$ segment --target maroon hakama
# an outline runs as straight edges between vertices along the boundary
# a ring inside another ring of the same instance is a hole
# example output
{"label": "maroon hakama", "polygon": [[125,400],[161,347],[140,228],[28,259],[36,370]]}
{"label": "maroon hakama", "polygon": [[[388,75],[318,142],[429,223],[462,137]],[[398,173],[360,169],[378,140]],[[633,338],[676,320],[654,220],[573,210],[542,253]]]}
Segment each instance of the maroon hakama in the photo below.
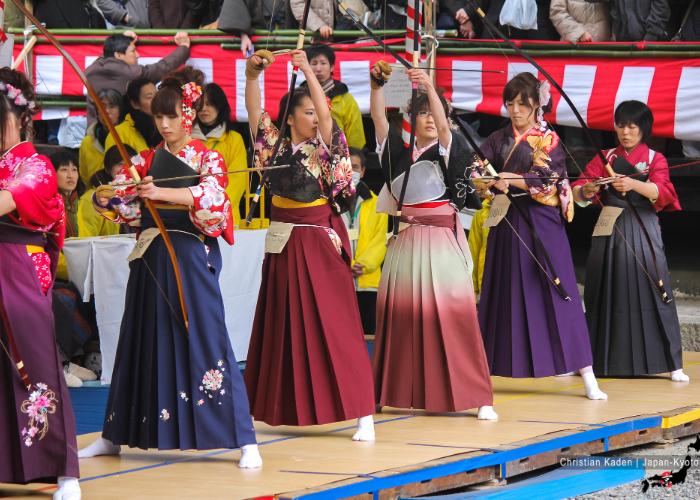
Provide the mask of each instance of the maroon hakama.
{"label": "maroon hakama", "polygon": [[[363,340],[363,334],[349,262],[349,239],[342,219],[328,205],[292,209],[273,207],[271,220],[296,224],[306,224],[319,227],[295,226],[282,253],[265,255],[263,274],[245,373],[251,409],[254,418],[272,425],[315,425],[341,421],[374,414],[373,385],[368,353]],[[339,253],[324,227],[333,229],[342,240],[343,256]]]}

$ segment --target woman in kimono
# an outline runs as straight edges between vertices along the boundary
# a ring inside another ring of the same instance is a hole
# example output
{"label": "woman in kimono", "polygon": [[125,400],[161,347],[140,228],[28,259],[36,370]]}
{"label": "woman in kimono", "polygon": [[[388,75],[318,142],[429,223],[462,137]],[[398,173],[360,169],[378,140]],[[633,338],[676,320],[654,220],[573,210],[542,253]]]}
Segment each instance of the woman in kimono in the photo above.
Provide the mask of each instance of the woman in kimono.
{"label": "woman in kimono", "polygon": [[[120,335],[102,437],[79,453],[81,457],[120,453],[120,444],[145,449],[190,449],[241,448],[240,468],[260,467],[262,463],[258,450],[243,381],[227,333],[219,281],[222,262],[217,237],[221,236],[229,245],[233,243],[231,206],[225,191],[227,175],[211,175],[171,187],[163,187],[152,182],[153,178],[165,178],[197,174],[222,174],[227,167],[219,154],[190,136],[201,87],[180,77],[171,76],[163,81],[151,105],[156,125],[165,142],[131,159],[143,181],[134,188],[132,175],[124,168],[111,185],[98,187],[93,198],[96,207],[105,217],[121,222],[140,221],[139,245],[130,258],[130,271]],[[182,317],[171,261],[150,212],[141,206],[140,198],[153,201],[171,238],[181,273],[189,328]]]}
{"label": "woman in kimono", "polygon": [[[269,51],[259,51],[248,59],[246,71],[246,106],[252,133],[255,138],[255,166],[291,165],[287,168],[268,172],[268,187],[272,195],[272,211],[260,290],[248,355],[245,376],[253,417],[272,425],[316,425],[358,418],[358,426],[352,440],[374,441],[372,376],[353,284],[350,243],[340,212],[345,210],[354,193],[348,148],[344,135],[332,119],[325,95],[308,62],[304,51],[292,51],[292,63],[304,73],[309,89],[297,89],[289,101],[288,123],[290,135],[282,138],[278,158],[271,157],[280,133],[267,112],[262,109],[258,77],[264,66],[275,60]],[[280,110],[284,110],[288,96],[280,103]]]}
{"label": "woman in kimono", "polygon": [[[583,378],[586,396],[591,399],[606,399],[607,395],[600,390],[591,367],[592,361],[591,350],[584,314],[575,276],[571,252],[564,225],[574,214],[566,171],[565,156],[559,137],[543,123],[542,114],[550,99],[547,82],[539,82],[531,73],[519,73],[504,87],[503,100],[510,118],[510,124],[487,137],[482,147],[485,156],[498,173],[499,180],[486,183],[496,194],[510,192],[513,196],[505,217],[489,231],[480,300],[479,315],[485,347],[492,375],[508,377],[543,377],[579,371]],[[558,277],[561,291],[569,295],[567,300],[561,296],[555,284]],[[496,202],[495,198],[491,205],[492,213]]]}
{"label": "woman in kimono", "polygon": [[0,163],[0,328],[0,439],[4,449],[0,456],[0,483],[58,482],[58,489],[53,496],[55,500],[80,499],[81,495],[77,478],[79,474],[76,439],[75,420],[54,335],[51,291],[58,259],[65,232],[65,216],[63,203],[58,191],[55,171],[47,157],[38,155],[31,142],[23,142],[29,136],[33,115],[37,111],[33,86],[22,73],[3,67],[0,71],[0,137],[2,148]]}
{"label": "woman in kimono", "polygon": [[[604,376],[635,376],[670,372],[672,381],[687,382],[690,378],[683,372],[680,328],[675,303],[663,301],[654,282],[659,278],[670,284],[670,279],[657,212],[680,210],[679,200],[670,179],[667,161],[663,155],[649,148],[645,141],[652,135],[653,115],[647,105],[638,101],[624,101],[615,109],[615,130],[620,144],[616,148],[604,151],[606,166],[597,155],[587,166],[581,177],[608,177],[612,174],[618,177],[609,188],[600,193],[600,186],[583,178],[573,184],[574,199],[583,206],[593,203],[623,209],[614,224],[614,229],[609,236],[594,236],[586,267],[584,299],[593,353],[593,367],[596,374]],[[634,206],[651,238],[656,258],[654,263],[638,221],[625,201],[624,196]],[[666,285],[666,292],[672,299],[672,290]]]}
{"label": "woman in kimono", "polygon": [[[385,61],[379,61],[371,71],[371,111],[382,170],[387,185],[380,196],[394,205],[399,197],[405,173],[412,168],[400,222],[402,227],[397,237],[390,241],[380,282],[377,301],[377,322],[374,359],[375,393],[378,406],[424,409],[433,412],[454,412],[478,408],[478,419],[495,420],[499,418],[493,409],[492,386],[480,332],[471,275],[473,266],[464,231],[456,213],[467,204],[472,208],[481,207],[469,180],[471,152],[462,136],[453,132],[449,124],[447,103],[436,91],[426,72],[416,69],[406,71],[409,78],[421,87],[416,106],[415,148],[410,152],[404,147],[400,132],[389,128],[382,87],[392,70]],[[420,186],[436,185],[437,189],[420,192]]]}

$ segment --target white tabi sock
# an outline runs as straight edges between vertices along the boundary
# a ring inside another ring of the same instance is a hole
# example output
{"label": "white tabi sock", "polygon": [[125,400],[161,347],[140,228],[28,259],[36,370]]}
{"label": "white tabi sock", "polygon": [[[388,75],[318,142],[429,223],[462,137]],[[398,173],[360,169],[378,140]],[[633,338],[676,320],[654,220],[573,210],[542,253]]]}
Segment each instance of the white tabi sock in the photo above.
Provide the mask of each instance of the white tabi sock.
{"label": "white tabi sock", "polygon": [[66,477],[60,476],[57,481],[58,485],[58,489],[53,495],[53,500],[81,500],[81,490],[79,484],[78,479],[73,477]]}
{"label": "white tabi sock", "polygon": [[688,375],[684,373],[683,369],[681,368],[682,369],[674,370],[671,374],[671,380],[675,382],[689,382],[690,380],[689,376]]}
{"label": "white tabi sock", "polygon": [[580,369],[580,373],[583,379],[586,395],[589,399],[594,400],[607,400],[608,398],[607,394],[600,390],[595,376],[591,366]]}
{"label": "white tabi sock", "polygon": [[89,458],[102,455],[118,455],[122,448],[118,445],[114,445],[112,442],[100,437],[92,443],[78,452],[78,458]]}
{"label": "white tabi sock", "polygon": [[244,468],[249,469],[262,467],[263,463],[262,458],[259,452],[258,444],[249,444],[241,447],[241,457],[238,466],[240,468]]}
{"label": "white tabi sock", "polygon": [[493,406],[481,406],[478,411],[477,420],[489,420],[493,421],[498,420],[498,415],[494,410]]}
{"label": "white tabi sock", "polygon": [[372,415],[362,417],[358,418],[357,423],[357,430],[352,439],[355,441],[375,441],[375,433],[373,417]]}

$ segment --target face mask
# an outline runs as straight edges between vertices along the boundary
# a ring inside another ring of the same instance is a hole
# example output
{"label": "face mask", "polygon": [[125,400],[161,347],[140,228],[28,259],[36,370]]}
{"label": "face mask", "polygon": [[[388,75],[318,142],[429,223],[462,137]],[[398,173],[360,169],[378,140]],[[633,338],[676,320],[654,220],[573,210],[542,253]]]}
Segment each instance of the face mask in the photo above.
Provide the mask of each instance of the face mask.
{"label": "face mask", "polygon": [[356,187],[360,181],[361,177],[361,174],[362,173],[353,171],[352,175],[352,179],[351,184],[352,182],[353,187]]}

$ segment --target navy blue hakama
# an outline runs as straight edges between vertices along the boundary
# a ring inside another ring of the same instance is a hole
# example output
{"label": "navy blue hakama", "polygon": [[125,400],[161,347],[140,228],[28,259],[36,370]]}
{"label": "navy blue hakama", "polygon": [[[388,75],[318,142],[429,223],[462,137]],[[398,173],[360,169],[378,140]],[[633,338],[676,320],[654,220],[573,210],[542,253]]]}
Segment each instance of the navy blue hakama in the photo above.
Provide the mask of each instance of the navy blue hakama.
{"label": "navy blue hakama", "polygon": [[[195,449],[236,448],[256,442],[246,391],[230,342],[225,323],[224,308],[218,281],[222,262],[217,240],[203,237],[189,220],[187,212],[170,210],[161,212],[176,252],[180,268],[189,320],[189,331],[184,330],[175,277],[165,244],[160,236],[156,237],[141,258],[132,261],[126,296],[126,302],[102,437],[114,443],[145,449]],[[148,213],[141,218],[144,228],[154,225]]]}

